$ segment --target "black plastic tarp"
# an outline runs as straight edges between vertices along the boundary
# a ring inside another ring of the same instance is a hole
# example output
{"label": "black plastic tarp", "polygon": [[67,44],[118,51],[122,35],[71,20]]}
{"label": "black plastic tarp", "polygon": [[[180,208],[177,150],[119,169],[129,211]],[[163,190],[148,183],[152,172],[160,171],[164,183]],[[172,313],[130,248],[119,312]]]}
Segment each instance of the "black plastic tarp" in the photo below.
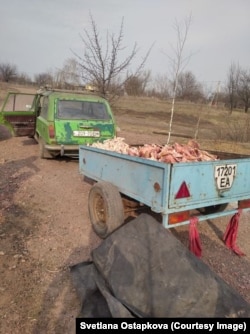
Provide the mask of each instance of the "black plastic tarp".
{"label": "black plastic tarp", "polygon": [[82,304],[78,317],[89,318],[110,317],[115,318],[128,317],[140,317],[144,318],[161,317],[169,318],[178,317],[250,317],[250,305],[231,287],[208,267],[205,263],[190,252],[170,231],[148,214],[142,214],[135,219],[127,223],[107,237],[92,253],[91,261],[77,264],[70,268],[72,280]]}

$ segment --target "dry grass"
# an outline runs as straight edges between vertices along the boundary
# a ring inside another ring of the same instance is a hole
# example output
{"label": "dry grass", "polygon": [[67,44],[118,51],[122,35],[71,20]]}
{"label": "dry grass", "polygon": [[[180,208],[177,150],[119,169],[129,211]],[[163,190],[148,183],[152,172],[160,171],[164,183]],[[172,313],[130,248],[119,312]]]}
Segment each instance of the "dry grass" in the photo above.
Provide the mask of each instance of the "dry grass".
{"label": "dry grass", "polygon": [[[196,138],[202,145],[206,149],[219,151],[240,153],[250,155],[250,116],[241,111],[233,111],[232,115],[226,109],[213,107],[208,105],[200,104],[177,102],[175,106],[172,129],[172,134],[173,140],[186,141],[186,138]],[[167,134],[169,129],[169,125],[171,109],[171,100],[161,100],[153,98],[131,97],[122,97],[113,108],[119,125],[120,120],[124,130],[142,133],[150,133]]]}

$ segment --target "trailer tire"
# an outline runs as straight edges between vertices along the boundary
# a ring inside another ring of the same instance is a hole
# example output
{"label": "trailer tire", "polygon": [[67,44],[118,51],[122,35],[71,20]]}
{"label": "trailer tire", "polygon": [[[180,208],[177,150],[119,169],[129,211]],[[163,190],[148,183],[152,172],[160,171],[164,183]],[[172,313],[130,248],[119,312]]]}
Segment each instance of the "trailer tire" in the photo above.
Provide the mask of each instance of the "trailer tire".
{"label": "trailer tire", "polygon": [[200,212],[200,213],[205,215],[214,213],[219,212],[221,212],[225,210],[228,204],[229,203],[225,203],[225,204],[214,205],[198,209]]}
{"label": "trailer tire", "polygon": [[101,181],[94,184],[90,190],[88,200],[88,206],[89,214],[92,226],[95,232],[100,238],[104,239],[124,223],[124,209],[122,199],[120,194],[117,188],[112,184],[108,182]]}

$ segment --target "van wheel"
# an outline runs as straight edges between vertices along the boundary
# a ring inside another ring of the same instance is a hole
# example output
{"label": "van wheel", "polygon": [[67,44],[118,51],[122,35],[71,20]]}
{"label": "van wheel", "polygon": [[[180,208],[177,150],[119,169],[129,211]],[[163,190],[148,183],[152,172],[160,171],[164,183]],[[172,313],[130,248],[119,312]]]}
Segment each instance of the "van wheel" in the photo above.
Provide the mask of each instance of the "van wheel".
{"label": "van wheel", "polygon": [[124,223],[124,209],[122,199],[120,194],[117,188],[113,184],[106,182],[101,181],[93,185],[89,192],[88,205],[89,214],[92,226],[95,232],[100,238],[104,239]]}
{"label": "van wheel", "polygon": [[39,157],[43,159],[46,158],[52,158],[52,155],[48,152],[49,151],[45,149],[45,144],[43,139],[39,137],[38,141],[39,147]]}

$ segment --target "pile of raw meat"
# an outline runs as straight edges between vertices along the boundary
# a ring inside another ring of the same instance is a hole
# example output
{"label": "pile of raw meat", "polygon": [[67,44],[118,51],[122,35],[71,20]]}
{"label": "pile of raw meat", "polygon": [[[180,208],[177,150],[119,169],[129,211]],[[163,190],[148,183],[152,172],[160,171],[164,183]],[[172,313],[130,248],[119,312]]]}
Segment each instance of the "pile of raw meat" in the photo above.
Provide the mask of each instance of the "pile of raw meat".
{"label": "pile of raw meat", "polygon": [[198,144],[195,140],[191,140],[186,144],[181,144],[175,143],[172,145],[145,144],[142,146],[131,146],[124,142],[124,138],[116,137],[116,138],[107,140],[102,143],[96,143],[92,144],[92,147],[95,147],[133,156],[145,158],[162,162],[169,163],[185,162],[204,161],[218,160],[218,157],[206,151],[200,149]]}

